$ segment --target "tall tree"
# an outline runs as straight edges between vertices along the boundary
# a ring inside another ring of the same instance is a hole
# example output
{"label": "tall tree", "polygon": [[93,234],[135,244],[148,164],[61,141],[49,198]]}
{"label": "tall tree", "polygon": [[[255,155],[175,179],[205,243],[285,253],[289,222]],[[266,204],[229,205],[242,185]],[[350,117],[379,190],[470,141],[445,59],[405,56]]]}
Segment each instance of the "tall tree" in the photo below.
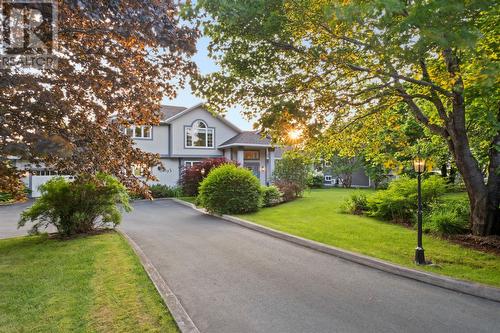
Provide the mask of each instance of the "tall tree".
{"label": "tall tree", "polygon": [[[464,180],[470,200],[472,229],[475,235],[500,234],[500,135],[498,43],[500,7],[496,1],[472,0],[465,1],[353,0],[257,0],[249,2],[241,0],[200,0],[196,12],[204,23],[204,30],[211,39],[210,51],[221,67],[221,71],[199,79],[195,87],[199,93],[206,96],[214,109],[237,103],[246,108],[249,114],[260,115],[260,125],[276,136],[287,126],[301,126],[312,135],[331,129],[337,132],[355,123],[363,123],[402,103],[405,116],[413,117],[446,144]],[[481,133],[483,145],[478,150],[470,148],[475,142],[474,133]],[[488,164],[487,175],[482,172],[479,160],[485,156]]]}
{"label": "tall tree", "polygon": [[[105,172],[118,176],[127,186],[139,188],[145,181],[153,178],[150,168],[154,166],[161,167],[158,155],[144,152],[134,147],[131,138],[124,134],[123,128],[132,124],[143,125],[157,124],[160,116],[159,107],[163,96],[174,97],[177,88],[185,83],[185,78],[197,71],[190,58],[194,53],[198,30],[193,27],[180,23],[177,2],[173,0],[120,0],[114,1],[58,0],[58,14],[57,67],[31,70],[14,67],[1,70],[0,87],[0,191],[14,191],[21,171],[13,169],[9,163],[9,157],[16,156],[35,164],[43,164],[50,168],[71,174]],[[133,177],[132,165],[143,165],[144,179]],[[43,12],[48,7],[33,3],[32,7]]]}

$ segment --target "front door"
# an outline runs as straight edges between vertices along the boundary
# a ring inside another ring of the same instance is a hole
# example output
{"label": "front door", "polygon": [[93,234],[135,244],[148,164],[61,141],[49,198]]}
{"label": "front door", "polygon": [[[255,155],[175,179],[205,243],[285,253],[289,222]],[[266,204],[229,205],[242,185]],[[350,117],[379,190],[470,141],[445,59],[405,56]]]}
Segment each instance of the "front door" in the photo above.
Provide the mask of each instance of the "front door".
{"label": "front door", "polygon": [[258,162],[244,162],[244,167],[252,171],[255,176],[259,179],[260,177],[260,163]]}

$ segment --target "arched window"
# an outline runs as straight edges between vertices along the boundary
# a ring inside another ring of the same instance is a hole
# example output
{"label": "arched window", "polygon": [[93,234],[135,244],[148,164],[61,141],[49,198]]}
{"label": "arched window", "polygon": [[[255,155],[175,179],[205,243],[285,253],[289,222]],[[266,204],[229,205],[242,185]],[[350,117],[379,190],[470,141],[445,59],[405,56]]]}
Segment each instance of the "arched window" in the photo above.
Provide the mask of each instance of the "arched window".
{"label": "arched window", "polygon": [[193,148],[214,148],[214,128],[209,128],[205,122],[201,120],[197,120],[189,127],[185,127],[185,143],[186,147]]}
{"label": "arched window", "polygon": [[200,121],[198,122],[197,123],[197,128],[201,129],[202,128],[207,128],[206,124],[204,123],[206,122]]}

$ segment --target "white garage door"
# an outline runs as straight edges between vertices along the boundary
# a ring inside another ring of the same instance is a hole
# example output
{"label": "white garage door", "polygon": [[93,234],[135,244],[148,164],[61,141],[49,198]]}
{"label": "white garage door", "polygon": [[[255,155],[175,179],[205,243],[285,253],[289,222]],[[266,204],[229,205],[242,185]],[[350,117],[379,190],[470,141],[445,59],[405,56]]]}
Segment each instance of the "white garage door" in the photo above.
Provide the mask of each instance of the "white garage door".
{"label": "white garage door", "polygon": [[[41,196],[41,194],[39,190],[39,187],[51,179],[57,176],[42,176],[32,175],[31,178],[31,188],[32,194],[31,192],[31,197],[36,198]],[[71,176],[60,176],[71,180],[75,177]]]}

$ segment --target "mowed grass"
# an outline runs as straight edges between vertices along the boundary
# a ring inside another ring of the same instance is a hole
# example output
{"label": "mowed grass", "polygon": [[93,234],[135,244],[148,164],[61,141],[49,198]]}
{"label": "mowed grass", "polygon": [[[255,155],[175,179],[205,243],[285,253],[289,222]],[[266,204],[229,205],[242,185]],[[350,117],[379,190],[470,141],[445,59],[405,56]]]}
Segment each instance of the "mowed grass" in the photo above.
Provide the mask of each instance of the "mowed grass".
{"label": "mowed grass", "polygon": [[147,276],[139,261],[125,240],[116,231],[84,237],[64,241],[51,239],[45,236],[24,237],[0,240],[0,332],[178,332],[175,322],[164,305],[154,286]]}
{"label": "mowed grass", "polygon": [[457,245],[430,235],[424,235],[423,242],[426,258],[436,264],[436,266],[417,266],[413,262],[417,238],[416,230],[411,229],[372,218],[340,213],[340,207],[342,203],[349,195],[358,191],[369,194],[372,190],[352,189],[320,189],[306,192],[303,198],[270,208],[261,209],[258,213],[242,215],[240,217],[265,226],[319,242],[388,261],[408,267],[458,278],[496,286],[500,286],[500,256],[485,253]]}
{"label": "mowed grass", "polygon": [[179,197],[178,199],[194,204],[196,203],[196,197]]}

